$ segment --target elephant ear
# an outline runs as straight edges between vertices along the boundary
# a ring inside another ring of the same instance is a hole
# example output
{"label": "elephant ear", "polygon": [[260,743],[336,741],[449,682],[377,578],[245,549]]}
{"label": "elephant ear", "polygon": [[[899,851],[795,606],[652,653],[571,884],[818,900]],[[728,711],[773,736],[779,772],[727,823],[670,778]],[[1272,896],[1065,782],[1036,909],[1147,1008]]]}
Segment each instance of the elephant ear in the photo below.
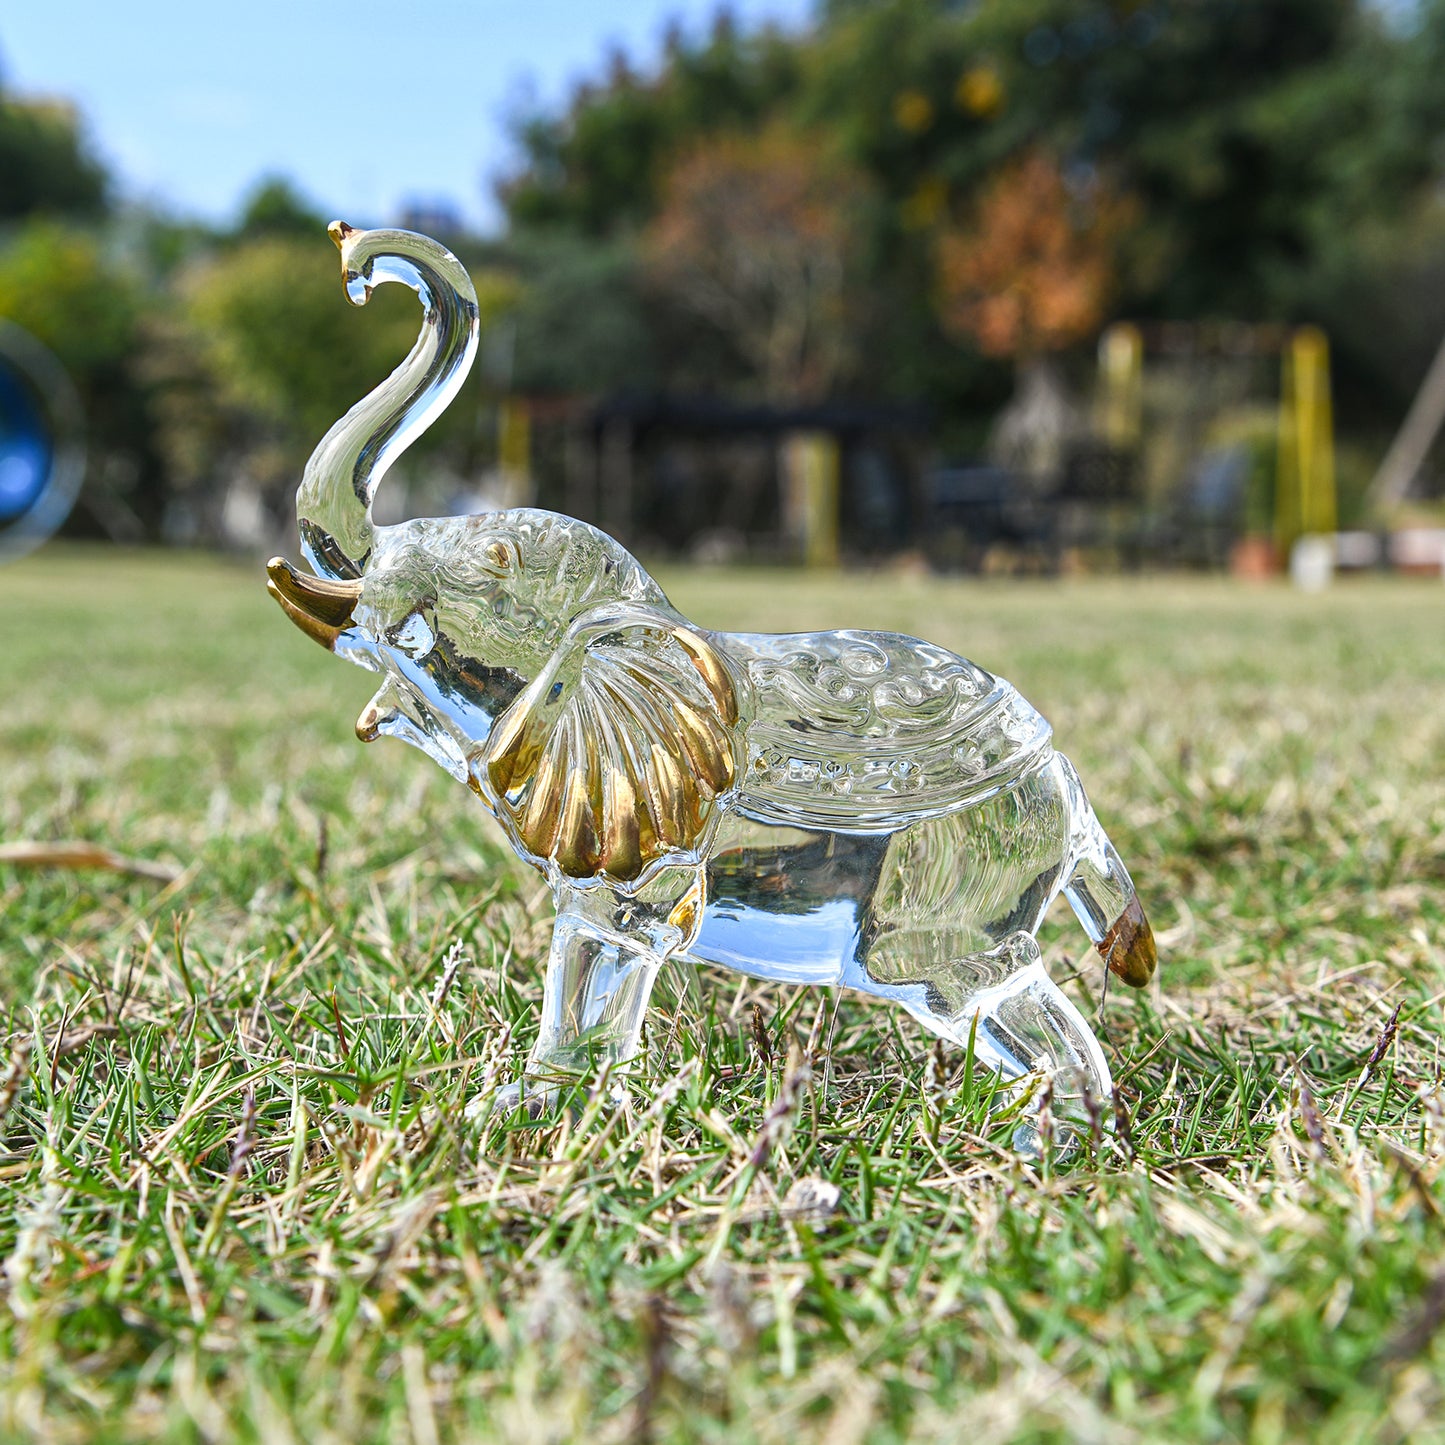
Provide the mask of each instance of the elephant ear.
{"label": "elephant ear", "polygon": [[660,616],[656,621],[618,620],[567,645],[497,720],[482,760],[501,812],[523,847],[534,857],[553,861],[562,874],[579,880],[604,875],[620,884],[635,881],[652,863],[671,854],[696,852],[710,828],[718,798],[734,785],[736,771],[734,732],[739,710],[733,680],[718,653],[701,633]]}

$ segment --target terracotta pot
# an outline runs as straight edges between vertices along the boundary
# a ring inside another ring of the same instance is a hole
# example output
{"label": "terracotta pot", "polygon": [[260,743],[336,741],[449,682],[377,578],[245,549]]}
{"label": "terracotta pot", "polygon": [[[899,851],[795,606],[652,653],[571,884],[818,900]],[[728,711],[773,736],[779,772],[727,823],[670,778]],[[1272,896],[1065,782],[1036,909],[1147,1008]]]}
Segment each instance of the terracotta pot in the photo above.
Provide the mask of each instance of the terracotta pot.
{"label": "terracotta pot", "polygon": [[1241,537],[1230,550],[1230,570],[1233,576],[1253,580],[1264,580],[1278,575],[1280,568],[1278,553],[1271,538],[1259,535]]}

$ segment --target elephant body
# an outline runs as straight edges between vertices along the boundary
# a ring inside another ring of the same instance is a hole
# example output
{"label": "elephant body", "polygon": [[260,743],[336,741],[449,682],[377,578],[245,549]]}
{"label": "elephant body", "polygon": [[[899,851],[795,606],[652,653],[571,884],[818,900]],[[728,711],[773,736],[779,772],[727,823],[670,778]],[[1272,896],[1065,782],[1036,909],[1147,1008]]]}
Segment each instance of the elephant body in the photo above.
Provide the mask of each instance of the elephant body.
{"label": "elephant body", "polygon": [[417,348],[387,383],[333,428],[312,458],[297,498],[302,544],[317,577],[273,560],[270,589],[295,623],[333,651],[383,676],[356,729],[363,740],[395,736],[421,749],[471,789],[523,857],[549,878],[557,908],[539,1036],[526,1072],[532,1081],[631,1057],[656,971],[673,958],[788,982],[846,986],[889,999],[1011,1081],[1049,1073],[1056,1108],[1082,1116],[1110,1094],[1109,1070],[1088,1026],[1044,972],[1034,934],[1050,904],[1063,891],[1110,968],[1135,985],[1153,972],[1153,942],[1127,873],[1044,720],[1010,685],[944,648],[894,633],[844,631],[778,635],[710,633],[680,616],[639,563],[611,538],[579,521],[532,508],[376,527],[370,497],[384,467],[454,394],[475,350],[475,303],[464,270],[437,244],[402,232],[360,232],[334,225],[349,295],[363,301],[378,279],[412,284],[428,310]]}

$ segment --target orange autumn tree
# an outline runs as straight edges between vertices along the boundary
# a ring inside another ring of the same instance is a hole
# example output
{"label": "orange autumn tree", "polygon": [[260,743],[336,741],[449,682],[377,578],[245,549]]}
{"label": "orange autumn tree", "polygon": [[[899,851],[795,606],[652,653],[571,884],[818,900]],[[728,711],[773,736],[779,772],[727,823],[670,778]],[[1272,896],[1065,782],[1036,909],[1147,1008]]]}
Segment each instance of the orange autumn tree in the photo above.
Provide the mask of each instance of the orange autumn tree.
{"label": "orange autumn tree", "polygon": [[1054,159],[1037,149],[1005,168],[985,188],[970,224],[942,231],[937,240],[936,261],[941,318],[947,331],[973,341],[985,355],[1016,358],[1022,365],[1086,339],[1099,329],[1115,290],[1117,243],[1133,217],[1133,205],[1096,179],[1083,195],[1072,193]]}
{"label": "orange autumn tree", "polygon": [[759,134],[712,137],[681,158],[664,178],[661,208],[643,240],[650,280],[686,310],[711,323],[728,339],[769,397],[794,400],[825,397],[845,369],[850,352],[849,281],[854,259],[855,213],[864,189],[862,179],[818,140],[778,127]]}

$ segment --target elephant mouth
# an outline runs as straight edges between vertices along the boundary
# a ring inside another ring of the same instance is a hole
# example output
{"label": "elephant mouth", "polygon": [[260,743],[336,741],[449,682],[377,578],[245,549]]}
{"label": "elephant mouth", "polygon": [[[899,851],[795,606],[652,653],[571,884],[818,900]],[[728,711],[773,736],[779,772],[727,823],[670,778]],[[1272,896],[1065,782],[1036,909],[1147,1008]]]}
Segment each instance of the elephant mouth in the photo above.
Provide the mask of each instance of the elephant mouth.
{"label": "elephant mouth", "polygon": [[276,557],[267,562],[268,591],[295,625],[308,636],[329,650],[334,650],[338,638],[351,624],[354,609],[361,596],[362,584],[359,580],[343,581],[317,578],[301,572],[284,558]]}

